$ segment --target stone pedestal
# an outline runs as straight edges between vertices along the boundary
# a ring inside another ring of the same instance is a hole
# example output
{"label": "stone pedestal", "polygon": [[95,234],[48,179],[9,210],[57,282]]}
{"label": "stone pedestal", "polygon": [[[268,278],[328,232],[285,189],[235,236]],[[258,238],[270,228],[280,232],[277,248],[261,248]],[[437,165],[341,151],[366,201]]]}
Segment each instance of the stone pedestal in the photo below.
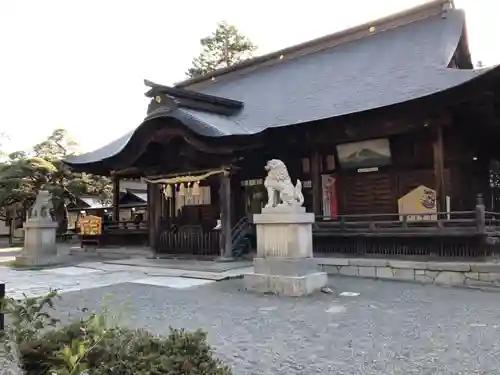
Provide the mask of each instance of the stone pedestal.
{"label": "stone pedestal", "polygon": [[24,243],[24,247],[20,255],[16,257],[16,263],[23,266],[41,266],[57,264],[63,262],[65,257],[59,255],[58,252],[56,242],[56,232],[58,225],[58,223],[51,220],[28,220],[24,225],[24,232],[25,238]]}
{"label": "stone pedestal", "polygon": [[274,293],[289,296],[304,296],[319,290],[327,285],[327,276],[325,272],[321,272],[313,257],[312,232],[312,225],[314,221],[314,214],[305,212],[304,207],[288,206],[263,209],[262,214],[254,215],[253,221],[257,230],[257,256],[254,260],[254,273],[245,275],[244,280],[247,290],[265,293]]}

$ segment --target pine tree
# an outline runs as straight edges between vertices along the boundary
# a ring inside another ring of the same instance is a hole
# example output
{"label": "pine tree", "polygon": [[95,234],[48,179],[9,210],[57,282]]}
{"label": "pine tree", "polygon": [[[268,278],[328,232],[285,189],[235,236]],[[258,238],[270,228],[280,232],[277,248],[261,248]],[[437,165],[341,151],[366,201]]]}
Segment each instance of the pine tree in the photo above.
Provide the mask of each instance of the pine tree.
{"label": "pine tree", "polygon": [[199,56],[193,59],[192,66],[187,72],[188,77],[195,77],[203,75],[220,68],[228,67],[251,57],[257,47],[248,38],[241,34],[235,26],[227,24],[225,21],[218,23],[216,30],[211,35],[200,40],[200,43],[203,49]]}
{"label": "pine tree", "polygon": [[68,136],[64,129],[56,129],[47,139],[36,145],[27,153],[23,151],[14,152],[8,155],[6,160],[0,163],[0,218],[17,217],[24,214],[31,205],[40,190],[47,190],[52,193],[54,214],[60,224],[59,231],[65,233],[67,224],[67,213],[66,208],[67,200],[71,201],[82,195],[92,195],[100,197],[103,203],[110,203],[112,188],[111,181],[105,177],[73,172],[61,161],[72,154],[72,149],[76,144]]}

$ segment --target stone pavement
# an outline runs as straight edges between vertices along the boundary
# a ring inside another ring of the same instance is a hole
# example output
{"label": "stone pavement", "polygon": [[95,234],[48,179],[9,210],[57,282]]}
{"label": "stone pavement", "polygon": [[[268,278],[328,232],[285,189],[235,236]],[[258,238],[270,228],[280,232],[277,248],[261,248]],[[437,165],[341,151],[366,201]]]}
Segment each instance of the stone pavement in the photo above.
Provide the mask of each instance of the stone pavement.
{"label": "stone pavement", "polygon": [[[114,311],[121,314],[124,325],[146,328],[156,333],[167,333],[170,326],[192,329],[201,328],[208,332],[208,340],[214,345],[217,355],[233,368],[235,375],[252,374],[271,375],[315,374],[390,375],[394,374],[445,375],[498,374],[500,366],[500,300],[497,293],[388,281],[360,279],[335,276],[328,281],[342,296],[321,294],[299,299],[247,293],[243,289],[243,282],[239,279],[206,284],[183,289],[128,283],[64,294],[57,310],[62,319],[78,316],[77,308],[99,309],[104,296],[111,295]],[[119,307],[122,301],[128,301],[128,307]]]}
{"label": "stone pavement", "polygon": [[172,259],[150,258],[134,258],[132,259],[124,259],[104,261],[108,264],[116,264],[133,266],[152,267],[159,268],[178,269],[194,271],[211,272],[223,272],[236,269],[252,267],[252,261],[250,260],[232,261],[224,262],[189,259]]}
{"label": "stone pavement", "polygon": [[196,270],[188,270],[177,268],[172,269],[163,267],[140,266],[141,257],[136,262],[138,266],[115,264],[108,264],[102,261],[90,262],[55,268],[36,270],[14,270],[6,266],[0,266],[0,281],[6,283],[6,292],[8,297],[20,298],[25,294],[29,296],[43,295],[50,289],[58,289],[62,293],[99,287],[128,282],[155,285],[161,285],[176,288],[184,288],[224,279],[237,277],[246,272],[251,272],[251,267],[223,270],[219,272],[208,272]]}
{"label": "stone pavement", "polygon": [[239,262],[225,263],[147,259],[151,254],[150,249],[142,247],[112,248],[98,249],[94,251],[84,251],[78,245],[67,243],[57,245],[60,252],[70,254],[67,263],[56,268],[33,270],[14,270],[7,266],[23,248],[17,247],[9,247],[6,239],[0,239],[0,282],[5,282],[7,296],[20,298],[25,294],[29,296],[43,295],[51,289],[57,289],[62,293],[100,287],[127,282],[134,282],[149,285],[161,285],[176,288],[184,288],[233,277],[237,277],[246,272],[251,272],[251,262]]}
{"label": "stone pavement", "polygon": [[15,260],[15,257],[21,252],[22,248],[20,247],[1,247],[0,245],[0,264],[4,264]]}

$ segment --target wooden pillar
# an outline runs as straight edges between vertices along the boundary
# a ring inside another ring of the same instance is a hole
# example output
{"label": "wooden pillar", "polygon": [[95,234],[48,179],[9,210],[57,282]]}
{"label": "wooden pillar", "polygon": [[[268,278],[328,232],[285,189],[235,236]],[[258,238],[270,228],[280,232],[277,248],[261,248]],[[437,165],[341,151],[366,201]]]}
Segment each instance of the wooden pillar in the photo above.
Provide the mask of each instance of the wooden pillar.
{"label": "wooden pillar", "polygon": [[119,177],[114,177],[113,182],[113,220],[117,222],[121,221],[120,220],[119,215],[120,217],[120,209],[119,205],[120,195],[120,182]]}
{"label": "wooden pillar", "polygon": [[160,222],[162,206],[161,204],[162,194],[159,184],[155,184],[147,183],[147,190],[148,200],[147,204],[148,216],[149,245],[156,253],[158,250],[158,240],[160,228]]}
{"label": "wooden pillar", "polygon": [[481,194],[478,194],[476,198],[476,203],[475,212],[476,220],[477,232],[480,234],[485,234],[486,232],[486,222],[485,207],[483,198]]}
{"label": "wooden pillar", "polygon": [[149,247],[154,250],[156,250],[155,245],[155,236],[153,222],[154,222],[153,211],[153,205],[154,195],[152,185],[153,184],[147,183],[147,210],[148,232],[148,237]]}
{"label": "wooden pillar", "polygon": [[310,157],[311,161],[311,166],[310,170],[312,187],[312,195],[313,211],[316,216],[322,216],[322,197],[321,176],[322,166],[320,154],[315,150]]}
{"label": "wooden pillar", "polygon": [[220,254],[221,258],[231,258],[232,254],[231,211],[231,182],[229,173],[227,172],[220,174],[220,186],[219,190],[220,200],[220,217],[221,221],[220,238]]}
{"label": "wooden pillar", "polygon": [[433,152],[434,168],[435,187],[437,198],[437,208],[438,212],[444,212],[446,209],[446,193],[445,189],[444,168],[444,160],[443,137],[443,133],[442,124],[438,121],[434,130]]}

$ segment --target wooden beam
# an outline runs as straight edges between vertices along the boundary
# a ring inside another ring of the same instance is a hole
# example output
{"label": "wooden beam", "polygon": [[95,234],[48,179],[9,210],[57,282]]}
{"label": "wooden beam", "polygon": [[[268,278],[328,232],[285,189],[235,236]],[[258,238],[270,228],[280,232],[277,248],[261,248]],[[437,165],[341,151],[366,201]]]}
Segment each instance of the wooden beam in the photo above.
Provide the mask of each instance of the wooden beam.
{"label": "wooden beam", "polygon": [[231,182],[229,173],[222,173],[220,176],[220,186],[219,190],[220,198],[220,215],[221,221],[220,252],[221,258],[231,258],[232,254],[231,211]]}
{"label": "wooden beam", "polygon": [[434,133],[433,152],[434,169],[435,187],[437,198],[437,207],[438,211],[442,212],[446,211],[446,193],[445,189],[444,168],[444,159],[443,138],[442,123],[439,121],[435,123]]}
{"label": "wooden beam", "polygon": [[153,184],[147,183],[147,209],[148,231],[148,239],[149,247],[156,252],[156,238],[154,228],[154,217],[153,210],[154,194],[153,190],[154,188]]}
{"label": "wooden beam", "polygon": [[147,201],[148,219],[149,241],[149,246],[157,253],[159,249],[159,238],[161,211],[162,208],[161,201],[163,198],[160,185],[156,184],[147,184],[148,202]]}
{"label": "wooden beam", "polygon": [[113,220],[117,222],[119,222],[120,218],[120,209],[119,205],[120,197],[120,181],[119,177],[114,177],[113,180]]}
{"label": "wooden beam", "polygon": [[317,151],[313,151],[311,155],[311,162],[310,169],[312,186],[313,204],[313,211],[315,215],[322,216],[322,202],[321,179],[321,173],[322,169],[321,156]]}

